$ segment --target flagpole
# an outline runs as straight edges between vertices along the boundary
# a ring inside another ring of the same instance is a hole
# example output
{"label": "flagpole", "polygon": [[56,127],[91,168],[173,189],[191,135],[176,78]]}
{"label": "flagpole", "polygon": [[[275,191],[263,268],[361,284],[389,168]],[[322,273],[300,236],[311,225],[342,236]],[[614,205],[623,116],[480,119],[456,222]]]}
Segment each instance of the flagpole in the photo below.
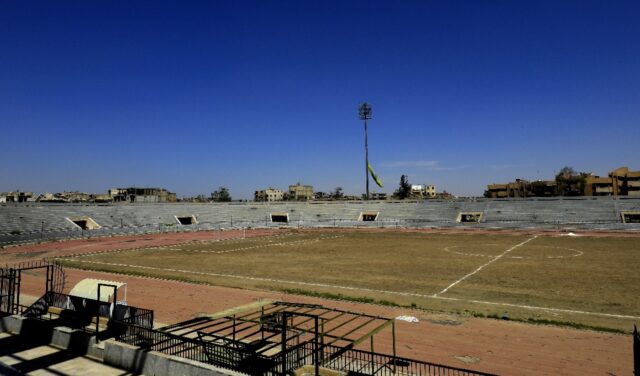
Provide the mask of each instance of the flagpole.
{"label": "flagpole", "polygon": [[372,111],[371,107],[368,103],[364,103],[360,105],[359,110],[360,119],[364,120],[365,142],[365,164],[366,186],[366,195],[364,199],[369,200],[370,196],[369,189],[369,176],[368,165],[369,167],[368,158],[368,125],[367,120],[371,119],[371,115]]}

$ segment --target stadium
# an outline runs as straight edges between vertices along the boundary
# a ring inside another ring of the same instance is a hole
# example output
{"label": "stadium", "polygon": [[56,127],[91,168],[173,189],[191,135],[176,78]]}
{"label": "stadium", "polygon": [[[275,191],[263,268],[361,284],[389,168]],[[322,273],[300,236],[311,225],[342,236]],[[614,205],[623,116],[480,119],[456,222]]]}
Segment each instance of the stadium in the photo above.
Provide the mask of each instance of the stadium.
{"label": "stadium", "polygon": [[290,1],[7,1],[0,3],[0,285],[0,375],[307,376],[347,376],[640,375],[640,168],[640,85],[639,2],[629,1]]}
{"label": "stadium", "polygon": [[[617,359],[615,373],[631,370],[632,352],[628,335],[639,319],[637,265],[640,229],[633,216],[640,211],[640,199],[629,197],[486,199],[411,201],[301,202],[204,204],[7,204],[0,206],[2,254],[6,265],[2,273],[2,312],[57,330],[62,326],[73,328],[64,335],[85,337],[83,351],[111,367],[142,373],[159,372],[160,360],[132,363],[121,343],[145,353],[167,355],[161,361],[187,368],[190,374],[204,366],[208,372],[238,372],[250,374],[278,374],[292,372],[345,372],[351,374],[512,374],[536,374],[555,369],[564,374],[582,374],[587,369],[612,369],[611,357]],[[464,327],[475,320],[497,326],[474,334],[487,340],[507,330],[529,330],[528,338],[552,330],[574,332],[588,348],[579,355],[565,348],[555,350],[560,358],[570,356],[571,362],[550,365],[547,351],[545,362],[516,362],[482,356],[467,343],[447,342],[447,337],[465,335]],[[80,304],[72,289],[86,277],[104,282]],[[608,359],[586,365],[577,359],[590,351]],[[443,331],[437,345],[429,340],[431,327],[420,327],[427,323]],[[123,284],[128,288],[128,298],[120,299]],[[453,349],[444,357],[437,348]],[[102,306],[113,303],[116,308],[110,312]],[[4,320],[5,331],[16,326]],[[392,319],[409,317],[419,323]],[[104,298],[93,297],[99,289]],[[199,365],[181,363],[186,359]]]}

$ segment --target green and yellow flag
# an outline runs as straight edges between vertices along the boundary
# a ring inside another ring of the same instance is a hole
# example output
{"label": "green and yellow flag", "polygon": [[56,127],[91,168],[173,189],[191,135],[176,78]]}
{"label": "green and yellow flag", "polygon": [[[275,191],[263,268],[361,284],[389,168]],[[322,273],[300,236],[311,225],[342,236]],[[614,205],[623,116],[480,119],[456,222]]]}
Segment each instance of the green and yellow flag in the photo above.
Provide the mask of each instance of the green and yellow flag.
{"label": "green and yellow flag", "polygon": [[368,164],[368,169],[372,177],[376,183],[380,188],[382,188],[384,187],[382,182],[379,178],[375,173],[371,165],[372,164]]}

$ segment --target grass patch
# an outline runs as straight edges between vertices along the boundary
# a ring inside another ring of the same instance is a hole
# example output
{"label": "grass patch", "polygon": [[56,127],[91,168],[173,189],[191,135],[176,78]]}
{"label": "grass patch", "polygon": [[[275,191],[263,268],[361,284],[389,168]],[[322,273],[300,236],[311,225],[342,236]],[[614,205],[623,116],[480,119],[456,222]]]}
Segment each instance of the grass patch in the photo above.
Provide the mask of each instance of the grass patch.
{"label": "grass patch", "polygon": [[152,272],[148,272],[136,270],[128,270],[126,271],[107,267],[93,266],[89,267],[77,265],[72,262],[69,262],[62,259],[56,259],[61,265],[66,267],[84,270],[89,270],[97,272],[102,272],[114,274],[143,277],[145,278],[162,279],[181,282],[206,285],[211,285],[195,278],[179,275],[173,275],[170,277],[162,277]]}
{"label": "grass patch", "polygon": [[[432,296],[494,257],[529,238],[521,235],[483,234],[449,234],[349,231],[332,232],[298,230],[285,237],[266,237],[229,241],[191,242],[175,245],[168,249],[144,248],[128,252],[96,254],[85,258],[99,263],[89,265],[68,261],[73,267],[253,290],[279,291],[321,298],[404,308],[427,309],[431,312],[451,313],[502,320],[504,306],[509,308],[509,320],[535,324],[560,326],[619,333],[627,331],[640,311],[640,301],[634,298],[640,293],[640,278],[636,272],[640,267],[640,244],[637,239],[617,237],[569,237],[540,236],[513,250],[446,292],[441,300]],[[597,313],[616,313],[630,318],[617,318]],[[129,264],[131,268],[107,265],[102,263]],[[551,313],[544,307],[558,310]],[[575,311],[591,313],[587,315]]]}
{"label": "grass patch", "polygon": [[536,325],[544,325],[571,328],[579,330],[588,330],[619,334],[628,334],[632,332],[619,329],[612,328],[601,326],[584,324],[575,322],[556,320],[532,318],[524,318],[512,317],[506,318],[497,314],[492,313],[490,314],[485,314],[481,312],[467,311],[468,314],[476,318],[481,318],[505,321],[511,321]]}
{"label": "grass patch", "polygon": [[418,309],[418,306],[414,302],[410,305],[403,305],[387,300],[378,300],[373,298],[362,296],[357,297],[346,295],[339,293],[333,293],[299,289],[286,289],[278,289],[283,292],[294,295],[300,295],[320,298],[332,300],[348,301],[352,302],[381,305],[383,306],[413,308]]}
{"label": "grass patch", "polygon": [[524,322],[532,324],[541,325],[549,325],[554,326],[567,327],[576,329],[581,330],[591,330],[595,331],[612,333],[621,334],[627,334],[631,332],[619,329],[612,328],[600,326],[590,325],[572,322],[544,319],[529,318],[525,320],[516,319],[515,321]]}

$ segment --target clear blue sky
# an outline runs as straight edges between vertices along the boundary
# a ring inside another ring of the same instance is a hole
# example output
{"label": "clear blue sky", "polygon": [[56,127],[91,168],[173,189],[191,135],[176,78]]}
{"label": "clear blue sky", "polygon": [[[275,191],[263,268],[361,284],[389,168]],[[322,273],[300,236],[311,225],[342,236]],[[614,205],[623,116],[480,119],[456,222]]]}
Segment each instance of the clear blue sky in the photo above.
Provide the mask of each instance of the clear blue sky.
{"label": "clear blue sky", "polygon": [[254,1],[2,1],[0,5],[0,192],[17,189],[37,192],[71,190],[106,192],[107,188],[129,186],[162,186],[181,195],[208,194],[219,186],[228,186],[234,198],[250,198],[255,189],[271,186],[284,188],[299,181],[325,191],[342,186],[348,194],[364,192],[363,126],[357,115],[358,104],[367,100],[374,108],[369,130],[370,161],[386,185],[382,191],[393,192],[402,173],[413,183],[430,183],[457,195],[481,195],[487,183],[523,178],[549,178],[564,165],[602,175],[622,164],[640,170],[640,2],[636,1]]}

